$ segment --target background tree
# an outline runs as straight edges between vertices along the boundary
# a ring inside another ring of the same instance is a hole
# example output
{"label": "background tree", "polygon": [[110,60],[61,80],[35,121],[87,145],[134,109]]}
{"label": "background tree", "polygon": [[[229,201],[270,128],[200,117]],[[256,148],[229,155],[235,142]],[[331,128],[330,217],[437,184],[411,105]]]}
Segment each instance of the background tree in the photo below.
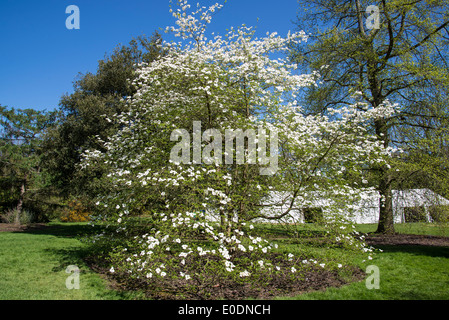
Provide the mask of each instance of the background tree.
{"label": "background tree", "polygon": [[[386,165],[369,168],[372,180],[381,196],[378,232],[394,233],[392,198],[392,189],[400,182],[410,181],[417,174],[428,177],[420,182],[421,187],[436,177],[435,171],[446,172],[439,176],[440,189],[447,191],[447,158],[445,154],[448,146],[447,135],[447,90],[449,85],[447,55],[448,44],[449,4],[443,0],[430,1],[424,0],[411,1],[396,0],[368,1],[360,0],[313,0],[300,2],[300,8],[304,8],[304,13],[298,15],[297,26],[311,35],[307,46],[298,46],[295,57],[305,70],[321,68],[322,82],[318,87],[307,90],[302,98],[311,113],[326,113],[328,108],[338,109],[342,106],[354,103],[353,92],[359,92],[359,101],[365,101],[375,109],[387,99],[399,104],[400,108],[396,114],[387,118],[375,119],[369,127],[383,142],[385,146],[402,147],[404,157],[397,157]],[[367,22],[371,12],[365,13],[369,5],[376,5],[379,10],[379,28],[368,28],[373,21]]]}
{"label": "background tree", "polygon": [[1,203],[0,205],[2,210],[15,208],[19,216],[24,208],[32,211],[36,214],[38,219],[44,219],[44,207],[49,204],[49,175],[42,167],[42,141],[44,133],[51,128],[56,118],[57,112],[38,111],[33,109],[9,109],[0,105],[0,123],[1,127],[0,136],[0,165]]}
{"label": "background tree", "polygon": [[74,195],[85,195],[99,187],[95,179],[103,173],[100,167],[94,168],[88,172],[80,172],[77,168],[82,153],[85,149],[99,147],[97,138],[104,138],[118,128],[113,123],[108,121],[108,117],[122,113],[125,109],[125,98],[134,94],[136,90],[131,81],[135,77],[134,71],[139,64],[151,62],[163,55],[164,49],[160,46],[162,42],[161,36],[156,31],[150,38],[140,37],[132,40],[127,46],[123,45],[116,47],[112,54],[99,61],[96,74],[89,73],[80,74],[74,85],[74,93],[62,97],[60,103],[61,115],[58,120],[58,125],[45,136],[45,167],[51,172],[52,182],[61,192],[63,196]]}

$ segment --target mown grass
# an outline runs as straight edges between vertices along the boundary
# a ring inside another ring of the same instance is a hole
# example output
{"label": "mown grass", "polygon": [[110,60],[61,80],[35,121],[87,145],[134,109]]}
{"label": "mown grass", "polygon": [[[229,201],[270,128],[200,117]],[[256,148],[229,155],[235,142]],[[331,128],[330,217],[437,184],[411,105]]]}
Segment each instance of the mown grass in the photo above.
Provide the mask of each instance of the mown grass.
{"label": "mown grass", "polygon": [[[99,274],[92,272],[83,260],[86,255],[86,245],[81,242],[77,236],[90,231],[88,225],[84,223],[52,223],[49,228],[27,232],[0,232],[0,300],[70,300],[125,299],[132,298],[135,293],[125,293],[108,289],[108,284]],[[66,279],[74,273],[66,273],[66,268],[70,265],[75,265],[80,269],[79,280],[80,289],[68,289],[66,285]]]}
{"label": "mown grass", "polygon": [[[138,292],[126,292],[113,290],[102,276],[90,270],[83,259],[88,254],[87,247],[77,236],[91,232],[91,227],[84,223],[51,223],[49,228],[24,232],[0,232],[0,300],[43,300],[96,300],[100,299],[111,300],[126,300],[143,298]],[[293,297],[279,297],[279,299],[368,300],[449,300],[449,247],[400,245],[392,246],[378,246],[384,251],[375,255],[368,263],[379,267],[380,275],[380,289],[368,289],[363,281],[352,283],[340,288],[329,288],[324,291],[308,293]],[[256,226],[258,230],[279,243],[282,248],[296,252],[308,253],[314,256],[351,264],[358,264],[361,256],[336,248],[329,249],[312,241],[313,237],[318,235],[320,230],[315,226],[309,225],[297,230],[297,235],[307,235],[309,240],[305,241],[301,238],[289,239],[285,230],[277,226]],[[418,224],[396,225],[396,230],[400,233],[408,233],[444,236],[449,236],[449,228],[444,228],[440,225]],[[80,289],[67,290],[66,283],[67,275],[66,268],[70,265],[76,265],[80,270]],[[362,232],[375,232],[375,225],[364,225],[357,228]],[[367,261],[359,267],[366,267]]]}
{"label": "mown grass", "polygon": [[[395,232],[401,234],[407,234],[424,235],[449,237],[449,223],[404,223],[402,224],[395,224]],[[364,224],[357,226],[357,231],[365,233],[370,233],[375,232],[377,228],[377,224]]]}
{"label": "mown grass", "polygon": [[370,265],[378,266],[380,278],[379,289],[369,289],[366,285],[366,280],[359,282],[349,284],[340,288],[329,288],[324,291],[303,294],[292,298],[280,297],[281,299],[316,300],[449,300],[449,247],[409,246],[378,246],[383,249],[382,253],[376,255],[374,259],[370,261]]}
{"label": "mown grass", "polygon": [[[449,300],[449,247],[412,245],[379,245],[375,248],[383,251],[375,254],[373,259],[359,266],[363,268],[369,265],[376,265],[379,269],[380,289],[367,289],[366,280],[349,284],[340,288],[329,288],[323,291],[308,293],[293,297],[279,297],[279,299],[318,300]],[[411,234],[435,236],[449,236],[449,226],[442,224],[410,223],[408,224],[396,224],[395,229],[398,234]],[[376,231],[377,225],[360,225],[356,228],[359,232],[370,233]],[[344,252],[336,252],[341,254],[340,259],[345,257]]]}

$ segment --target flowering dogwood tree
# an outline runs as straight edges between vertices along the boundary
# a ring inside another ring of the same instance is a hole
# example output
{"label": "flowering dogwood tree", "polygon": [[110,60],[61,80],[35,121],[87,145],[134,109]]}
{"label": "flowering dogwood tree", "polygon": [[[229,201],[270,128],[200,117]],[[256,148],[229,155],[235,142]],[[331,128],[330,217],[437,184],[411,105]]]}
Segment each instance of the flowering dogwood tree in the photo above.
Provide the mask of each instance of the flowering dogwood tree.
{"label": "flowering dogwood tree", "polygon": [[[308,207],[315,200],[311,194],[317,191],[329,201],[325,207],[325,220],[336,239],[358,248],[367,250],[353,235],[352,226],[340,224],[349,221],[348,216],[365,188],[363,170],[367,163],[380,162],[390,153],[365,128],[366,122],[394,112],[394,106],[388,102],[381,108],[366,112],[367,105],[361,103],[341,108],[332,119],[322,116],[304,116],[295,99],[301,87],[315,85],[320,73],[297,74],[295,64],[280,58],[273,58],[273,54],[287,51],[292,42],[307,41],[303,32],[288,34],[285,38],[273,33],[257,39],[254,29],[243,26],[208,40],[206,33],[212,14],[223,6],[218,3],[207,8],[198,5],[194,11],[186,0],[178,1],[179,9],[172,12],[177,24],[166,29],[180,38],[179,42],[164,43],[168,54],[149,64],[141,64],[135,84],[138,88],[137,94],[127,99],[128,111],[107,120],[119,123],[121,130],[104,142],[104,152],[93,150],[85,152],[83,166],[87,168],[95,163],[107,166],[109,174],[104,179],[109,188],[105,194],[99,195],[97,203],[99,214],[94,221],[105,221],[114,227],[114,234],[128,236],[127,243],[116,248],[111,272],[121,271],[142,279],[178,279],[201,282],[205,273],[231,277],[244,281],[261,275],[273,277],[280,272],[299,275],[309,262],[300,261],[290,254],[269,255],[276,246],[252,234],[252,220],[260,218],[275,220],[286,218],[294,207]],[[128,230],[135,216],[143,216],[147,224],[146,231],[136,234]]]}

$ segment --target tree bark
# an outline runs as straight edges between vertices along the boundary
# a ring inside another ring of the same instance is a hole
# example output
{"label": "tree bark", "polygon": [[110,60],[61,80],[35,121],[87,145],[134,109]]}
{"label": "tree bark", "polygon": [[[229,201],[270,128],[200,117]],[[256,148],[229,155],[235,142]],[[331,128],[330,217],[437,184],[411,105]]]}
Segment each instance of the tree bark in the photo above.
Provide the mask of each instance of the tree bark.
{"label": "tree bark", "polygon": [[20,217],[22,213],[23,207],[24,198],[25,192],[25,181],[23,181],[21,185],[20,192],[19,200],[16,208],[17,212],[17,214],[15,218],[15,223],[19,224],[20,222]]}
{"label": "tree bark", "polygon": [[[376,233],[391,234],[395,234],[394,225],[392,199],[392,193],[391,176],[387,165],[381,165],[378,169],[379,177],[377,189],[380,195],[379,204],[379,216],[378,227]],[[367,79],[372,97],[371,103],[375,109],[383,103],[384,98],[380,84],[377,64],[375,60],[368,58],[367,65]],[[382,142],[384,148],[388,148],[390,143],[390,138],[388,130],[389,126],[389,119],[381,118],[374,121],[375,134]],[[367,51],[374,54],[373,42],[367,42]]]}
{"label": "tree bark", "polygon": [[391,234],[395,234],[393,209],[392,200],[391,179],[389,178],[388,169],[382,167],[381,172],[381,176],[378,189],[380,195],[379,204],[379,218],[378,227],[375,233]]}
{"label": "tree bark", "polygon": [[[378,227],[375,233],[391,234],[395,233],[394,225],[394,221],[392,199],[392,181],[389,168],[385,165],[382,165],[378,170],[379,174],[378,191],[380,196],[379,203],[379,216]],[[383,141],[384,147],[388,147],[389,143],[389,139],[386,119],[382,119],[375,121],[375,128],[377,136]]]}

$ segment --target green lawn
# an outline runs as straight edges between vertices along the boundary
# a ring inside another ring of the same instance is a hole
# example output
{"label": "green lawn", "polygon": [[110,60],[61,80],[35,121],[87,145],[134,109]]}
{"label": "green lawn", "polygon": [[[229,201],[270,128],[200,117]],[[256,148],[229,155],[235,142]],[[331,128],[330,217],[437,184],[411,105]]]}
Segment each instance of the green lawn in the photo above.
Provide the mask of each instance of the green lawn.
{"label": "green lawn", "polygon": [[[87,254],[86,245],[79,240],[77,235],[89,232],[91,227],[81,223],[52,223],[50,228],[26,232],[0,232],[0,300],[42,300],[63,300],[132,299],[139,298],[138,293],[119,292],[109,289],[106,281],[99,275],[91,271],[81,258]],[[411,246],[382,246],[383,252],[375,255],[374,259],[368,263],[379,267],[380,275],[380,289],[367,289],[364,281],[350,284],[341,288],[330,288],[325,291],[306,294],[287,299],[342,299],[397,300],[416,299],[449,300],[449,247]],[[442,235],[447,235],[447,229],[428,225],[403,225],[396,228],[400,232]],[[76,265],[80,270],[80,289],[66,289],[66,278],[71,275],[65,272],[68,265]],[[347,253],[332,248],[333,252],[325,251],[328,257],[350,259]],[[321,249],[324,255],[325,248],[301,245],[295,245],[300,250],[309,250],[318,255]],[[375,225],[358,227],[364,232],[374,231]]]}
{"label": "green lawn", "polygon": [[350,284],[338,289],[334,288],[330,288],[325,291],[305,294],[292,298],[281,298],[284,299],[297,299],[354,300],[449,300],[449,247],[396,246],[381,246],[384,252],[377,254],[370,264],[376,265],[379,269],[380,278],[379,289],[367,289],[365,281]]}
{"label": "green lawn", "polygon": [[[292,298],[281,297],[284,299],[298,299],[302,300],[311,299],[344,300],[449,300],[449,247],[406,245],[385,245],[375,247],[384,251],[376,254],[368,264],[378,266],[380,275],[380,289],[367,289],[365,281],[350,284],[341,288],[330,288],[325,291],[305,294]],[[449,229],[447,224],[410,223],[408,224],[397,224],[395,228],[396,232],[402,234],[413,234],[449,237]],[[378,225],[359,225],[357,229],[361,232],[374,232]]]}
{"label": "green lawn", "polygon": [[[397,233],[404,234],[431,235],[434,236],[442,236],[449,237],[449,225],[446,223],[406,223],[402,224],[395,224],[395,230]],[[358,231],[366,233],[375,232],[377,228],[377,224],[365,224],[363,225],[358,225]]]}
{"label": "green lawn", "polygon": [[[126,299],[128,296],[107,289],[107,282],[97,274],[91,271],[82,260],[82,256],[86,254],[84,244],[76,238],[76,234],[85,232],[89,227],[85,224],[69,223],[71,224],[53,224],[51,228],[26,232],[0,232],[0,300],[76,300],[81,299],[85,300],[102,299]],[[66,279],[74,273],[66,274],[66,268],[70,265],[75,265],[80,269],[79,280],[80,289],[73,289],[69,290],[66,286]]]}

